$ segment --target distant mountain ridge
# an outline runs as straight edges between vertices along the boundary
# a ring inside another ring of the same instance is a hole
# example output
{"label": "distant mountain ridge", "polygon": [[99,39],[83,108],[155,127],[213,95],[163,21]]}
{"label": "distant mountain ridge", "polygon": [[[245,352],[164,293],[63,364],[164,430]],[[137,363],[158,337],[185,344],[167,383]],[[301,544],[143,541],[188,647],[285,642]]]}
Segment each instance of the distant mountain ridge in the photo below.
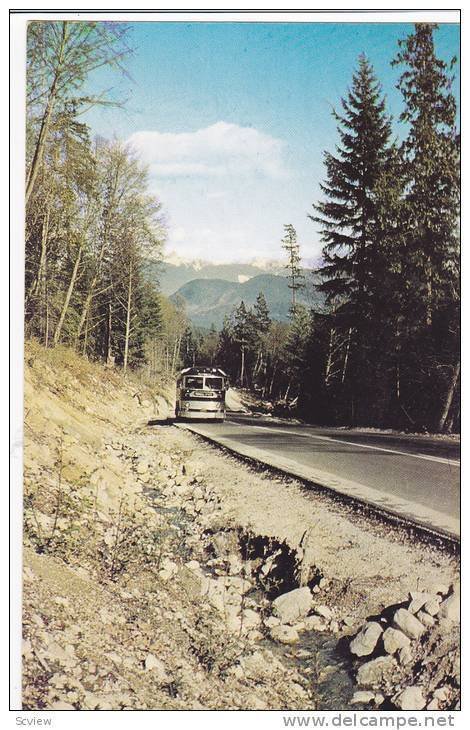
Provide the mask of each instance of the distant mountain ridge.
{"label": "distant mountain ridge", "polygon": [[[291,304],[291,293],[286,276],[270,274],[258,274],[245,282],[231,281],[219,278],[197,278],[187,282],[169,297],[174,302],[183,300],[188,317],[194,325],[207,328],[214,324],[217,328],[221,328],[225,316],[230,314],[235,307],[243,300],[247,307],[253,306],[260,291],[262,291],[266,299],[271,318],[280,321],[287,321]],[[306,288],[298,291],[298,301],[309,306],[319,305],[323,301],[321,296],[314,288],[311,274],[306,280]]]}
{"label": "distant mountain ridge", "polygon": [[272,262],[267,271],[254,263],[238,263],[214,264],[198,261],[176,264],[165,261],[158,263],[148,263],[159,282],[161,291],[166,297],[174,293],[185,284],[196,279],[218,279],[236,283],[241,283],[262,273],[269,273],[273,275],[283,275],[286,271],[282,262],[276,263]]}

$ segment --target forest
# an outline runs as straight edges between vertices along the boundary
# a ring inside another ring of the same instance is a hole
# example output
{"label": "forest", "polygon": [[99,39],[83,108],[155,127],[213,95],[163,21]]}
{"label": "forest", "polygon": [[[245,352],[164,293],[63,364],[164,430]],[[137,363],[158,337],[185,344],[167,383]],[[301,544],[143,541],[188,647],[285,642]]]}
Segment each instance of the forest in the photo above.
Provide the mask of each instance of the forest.
{"label": "forest", "polygon": [[117,139],[94,138],[80,115],[95,105],[120,104],[107,93],[87,94],[87,78],[101,66],[123,74],[130,51],[128,27],[118,23],[50,21],[29,23],[27,44],[25,294],[25,335],[50,348],[65,344],[89,358],[136,373],[154,383],[171,379],[184,364],[216,364],[226,369],[234,385],[251,390],[280,413],[289,413],[314,423],[398,428],[410,431],[454,431],[460,429],[460,344],[459,247],[460,141],[453,84],[456,59],[448,63],[436,56],[433,24],[417,24],[410,35],[397,41],[397,53],[390,62],[398,68],[402,110],[398,120],[391,119],[380,83],[369,60],[361,54],[339,108],[332,111],[337,128],[337,145],[324,153],[324,177],[320,197],[306,213],[323,243],[322,261],[313,275],[324,304],[311,308],[297,302],[297,294],[305,285],[301,250],[293,223],[286,224],[278,245],[284,250],[292,303],[288,324],[272,320],[262,291],[251,310],[242,301],[226,319],[221,330],[200,331],[192,327],[182,307],[163,296],[147,270],[161,260],[166,236],[165,213],[158,198],[149,192],[149,174],[132,149]]}

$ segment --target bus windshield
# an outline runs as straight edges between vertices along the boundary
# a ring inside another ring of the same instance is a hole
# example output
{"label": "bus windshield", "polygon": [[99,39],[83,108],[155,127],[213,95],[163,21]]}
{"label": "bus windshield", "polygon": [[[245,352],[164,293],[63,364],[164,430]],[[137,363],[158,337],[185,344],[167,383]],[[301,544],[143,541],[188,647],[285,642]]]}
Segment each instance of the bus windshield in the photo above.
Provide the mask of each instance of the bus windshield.
{"label": "bus windshield", "polygon": [[205,379],[205,387],[211,389],[218,390],[222,390],[223,388],[223,378],[219,377],[212,377],[206,376]]}
{"label": "bus windshield", "polygon": [[203,389],[203,377],[201,376],[187,376],[185,380],[185,387],[189,388],[198,389]]}

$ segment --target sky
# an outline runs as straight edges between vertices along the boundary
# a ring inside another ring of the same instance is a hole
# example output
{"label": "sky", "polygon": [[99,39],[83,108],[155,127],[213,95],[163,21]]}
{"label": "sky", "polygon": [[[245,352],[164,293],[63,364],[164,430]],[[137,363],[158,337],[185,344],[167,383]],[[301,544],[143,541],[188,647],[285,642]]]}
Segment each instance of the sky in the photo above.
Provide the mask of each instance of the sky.
{"label": "sky", "polygon": [[[125,140],[133,146],[149,169],[151,191],[161,200],[169,229],[166,249],[189,259],[199,258],[216,262],[247,261],[256,258],[281,259],[283,226],[291,222],[297,230],[302,255],[306,261],[319,260],[321,249],[318,225],[307,219],[313,204],[321,198],[320,183],[324,180],[323,151],[333,151],[338,140],[336,123],[331,114],[347,91],[360,54],[364,52],[372,63],[387,98],[388,111],[394,116],[394,135],[402,136],[405,130],[397,120],[402,109],[401,95],[395,87],[402,69],[389,64],[398,51],[397,41],[413,31],[412,23],[299,23],[130,22],[129,42],[134,50],[126,65],[129,76],[117,76],[115,72],[100,70],[89,82],[96,89],[109,89],[112,97],[127,101],[122,108],[96,107],[85,116],[94,133]],[[441,25],[435,35],[437,55],[447,60],[459,53],[459,25]]]}

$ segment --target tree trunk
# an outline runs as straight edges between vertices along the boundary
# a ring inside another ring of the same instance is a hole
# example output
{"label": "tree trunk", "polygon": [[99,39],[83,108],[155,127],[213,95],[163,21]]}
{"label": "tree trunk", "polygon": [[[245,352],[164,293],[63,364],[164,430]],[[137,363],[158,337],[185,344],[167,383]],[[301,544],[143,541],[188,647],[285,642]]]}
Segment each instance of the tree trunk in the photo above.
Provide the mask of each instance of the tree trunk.
{"label": "tree trunk", "polygon": [[345,381],[349,356],[350,347],[352,331],[352,328],[349,328],[348,335],[346,350],[344,361],[342,374],[342,378],[341,382],[344,383]]}
{"label": "tree trunk", "polygon": [[438,432],[443,432],[447,420],[454,396],[460,373],[460,360],[454,367],[452,373],[447,392],[445,400],[439,420],[438,427]]}
{"label": "tree trunk", "polygon": [[83,246],[82,243],[79,247],[73,269],[69,284],[57,326],[54,335],[53,341],[55,346],[59,342],[64,322],[68,309],[70,301],[74,289],[82,254]]}
{"label": "tree trunk", "polygon": [[243,345],[242,344],[241,351],[241,359],[240,380],[240,384],[243,389],[244,384],[244,380],[245,360],[245,349]]}
{"label": "tree trunk", "polygon": [[111,366],[112,356],[112,314],[111,301],[108,301],[108,309],[107,332],[106,355],[106,363]]}
{"label": "tree trunk", "polygon": [[289,380],[285,393],[284,397],[284,401],[287,402],[287,400],[290,390],[292,383],[292,376]]}
{"label": "tree trunk", "polygon": [[50,207],[47,205],[41,232],[41,251],[39,264],[37,273],[29,289],[26,299],[27,301],[32,298],[38,296],[44,277],[44,273],[46,261],[50,214]]}
{"label": "tree trunk", "polygon": [[131,315],[132,288],[132,261],[130,261],[129,266],[128,296],[127,301],[126,323],[125,342],[124,356],[124,360],[123,367],[125,373],[127,369],[129,348],[130,327]]}
{"label": "tree trunk", "polygon": [[333,349],[334,332],[334,328],[330,328],[330,335],[329,340],[328,355],[325,370],[324,382],[326,387],[328,384],[329,378],[332,365]]}

